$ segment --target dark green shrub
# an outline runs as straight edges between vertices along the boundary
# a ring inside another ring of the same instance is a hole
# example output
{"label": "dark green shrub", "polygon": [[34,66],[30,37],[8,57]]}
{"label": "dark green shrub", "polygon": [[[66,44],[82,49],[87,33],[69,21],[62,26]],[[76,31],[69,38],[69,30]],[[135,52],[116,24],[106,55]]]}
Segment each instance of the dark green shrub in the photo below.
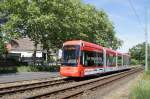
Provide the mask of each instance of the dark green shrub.
{"label": "dark green shrub", "polygon": [[131,60],[131,65],[135,65],[139,64],[138,60],[132,59]]}
{"label": "dark green shrub", "polygon": [[3,73],[13,73],[17,72],[17,68],[15,67],[0,67],[0,71],[1,75]]}

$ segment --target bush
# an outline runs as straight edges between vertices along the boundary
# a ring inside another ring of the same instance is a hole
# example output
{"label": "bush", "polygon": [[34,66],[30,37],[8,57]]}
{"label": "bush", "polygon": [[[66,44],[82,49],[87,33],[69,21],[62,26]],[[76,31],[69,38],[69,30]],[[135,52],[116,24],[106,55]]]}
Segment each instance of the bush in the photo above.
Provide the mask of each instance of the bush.
{"label": "bush", "polygon": [[131,95],[131,99],[149,99],[150,97],[150,80],[143,80],[139,82],[137,86],[132,89]]}
{"label": "bush", "polygon": [[17,67],[17,71],[20,72],[39,72],[40,70],[40,72],[44,71],[51,72],[58,72],[59,71],[59,67],[61,66],[55,66],[57,65],[53,66],[21,66]]}
{"label": "bush", "polygon": [[50,72],[59,72],[60,65],[59,67],[59,65],[56,65],[52,66],[18,66],[4,67],[0,67],[0,73],[9,73],[22,72],[45,72],[43,71]]}
{"label": "bush", "polygon": [[149,70],[143,74],[143,78],[141,79],[146,80],[150,80],[150,70]]}
{"label": "bush", "polygon": [[32,66],[19,66],[18,68],[17,66],[17,71],[20,72],[38,72],[38,69]]}
{"label": "bush", "polygon": [[137,85],[133,87],[133,90],[132,88],[130,95],[131,93],[131,99],[149,99],[150,97],[150,70],[146,72],[145,72],[143,76],[141,81],[139,81]]}
{"label": "bush", "polygon": [[13,73],[17,72],[17,68],[15,67],[0,67],[0,71],[1,75],[3,73]]}
{"label": "bush", "polygon": [[131,65],[138,65],[139,64],[138,60],[132,59],[131,60]]}
{"label": "bush", "polygon": [[145,75],[150,76],[150,70],[149,70],[145,72]]}

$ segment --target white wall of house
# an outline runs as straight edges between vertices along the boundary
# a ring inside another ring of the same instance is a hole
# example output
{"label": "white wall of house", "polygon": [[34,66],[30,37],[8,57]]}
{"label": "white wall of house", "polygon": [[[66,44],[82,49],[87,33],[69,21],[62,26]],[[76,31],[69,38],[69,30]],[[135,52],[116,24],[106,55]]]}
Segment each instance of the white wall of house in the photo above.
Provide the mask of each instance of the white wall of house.
{"label": "white wall of house", "polygon": [[[21,57],[32,57],[33,53],[33,51],[10,51],[10,53],[21,53]],[[42,57],[42,52],[41,51],[37,51],[36,56],[37,57]]]}

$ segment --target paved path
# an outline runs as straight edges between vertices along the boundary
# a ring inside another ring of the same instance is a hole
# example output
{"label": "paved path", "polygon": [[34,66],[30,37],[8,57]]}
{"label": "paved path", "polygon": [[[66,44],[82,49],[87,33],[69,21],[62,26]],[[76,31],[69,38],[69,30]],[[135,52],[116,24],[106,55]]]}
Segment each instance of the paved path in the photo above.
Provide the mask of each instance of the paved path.
{"label": "paved path", "polygon": [[46,78],[50,78],[59,77],[59,75],[60,77],[59,72],[24,72],[22,73],[18,73],[4,74],[0,74],[0,83],[5,83],[17,81],[30,80],[37,79]]}

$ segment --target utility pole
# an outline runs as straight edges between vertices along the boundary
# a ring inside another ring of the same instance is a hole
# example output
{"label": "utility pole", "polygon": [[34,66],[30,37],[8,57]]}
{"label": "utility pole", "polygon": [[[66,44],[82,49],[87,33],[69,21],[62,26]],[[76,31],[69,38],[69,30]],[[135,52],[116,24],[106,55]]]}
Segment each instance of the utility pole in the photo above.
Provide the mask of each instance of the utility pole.
{"label": "utility pole", "polygon": [[147,17],[148,19],[147,14],[147,7],[145,10],[145,71],[148,71],[148,46],[147,42],[148,36],[147,23],[148,20]]}

